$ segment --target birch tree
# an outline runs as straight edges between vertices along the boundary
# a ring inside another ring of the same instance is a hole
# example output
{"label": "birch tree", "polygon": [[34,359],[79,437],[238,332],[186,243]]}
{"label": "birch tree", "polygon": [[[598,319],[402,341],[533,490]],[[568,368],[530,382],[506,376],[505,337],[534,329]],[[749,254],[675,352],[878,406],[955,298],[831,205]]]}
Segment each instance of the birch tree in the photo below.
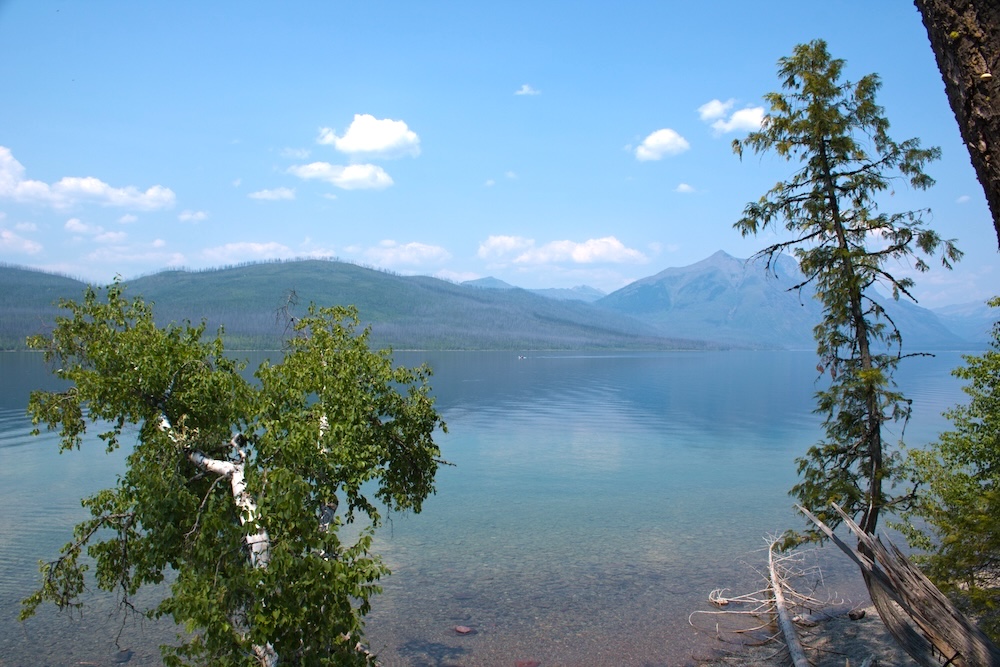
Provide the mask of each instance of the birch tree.
{"label": "birch tree", "polygon": [[909,404],[893,383],[893,373],[903,356],[902,335],[880,305],[873,290],[879,286],[893,298],[912,298],[913,279],[897,271],[908,265],[921,272],[929,268],[924,258],[940,250],[942,263],[948,268],[962,256],[953,243],[923,225],[923,211],[882,212],[880,206],[897,181],[904,181],[917,190],[933,185],[923,166],[940,156],[938,148],[922,148],[917,138],[897,143],[888,135],[889,123],[875,98],[881,80],[872,73],[853,83],[842,80],[844,61],[830,56],[822,39],[796,46],[792,56],[780,59],[778,71],[784,91],[769,93],[765,98],[771,107],[760,129],[733,143],[736,154],[770,152],[799,166],[793,175],[747,206],[735,226],[744,236],[785,230],[790,238],[773,243],[756,254],[771,263],[782,252],[793,252],[805,277],[797,288],[810,284],[823,307],[823,318],[814,330],[819,359],[818,370],[830,376],[829,386],[817,392],[816,412],[823,416],[824,437],[797,461],[801,480],[791,491],[801,504],[832,526],[841,520],[828,506],[834,500],[869,533],[874,533],[881,512],[907,500],[907,493],[894,494],[891,487],[897,476],[897,456],[886,439],[885,426],[894,422],[900,425],[909,417]]}
{"label": "birch tree", "polygon": [[[394,367],[387,352],[371,352],[353,309],[310,307],[308,315],[297,321],[282,362],[261,364],[254,383],[243,377],[244,366],[225,354],[221,333],[209,339],[202,325],[155,325],[151,305],[125,296],[125,287],[116,283],[103,290],[87,289],[82,302],[62,302],[69,314],[58,319],[52,335],[30,339],[68,384],[64,391],[32,393],[28,408],[35,425],[58,430],[62,451],[93,445],[88,433],[95,428],[108,451],[130,446],[127,466],[116,485],[82,501],[90,514],[54,561],[41,563],[41,587],[23,602],[22,617],[29,616],[45,601],[64,609],[78,607],[91,562],[98,587],[117,593],[124,608],[153,617],[169,616],[186,631],[175,646],[162,648],[166,665],[366,665],[372,657],[363,647],[363,618],[388,569],[371,548],[373,531],[387,510],[419,510],[432,491],[440,454],[432,436],[444,426],[429,395],[428,369]],[[131,603],[139,588],[164,584],[165,597],[154,609],[138,610]],[[355,520],[361,525],[352,539],[343,538],[341,528]]]}

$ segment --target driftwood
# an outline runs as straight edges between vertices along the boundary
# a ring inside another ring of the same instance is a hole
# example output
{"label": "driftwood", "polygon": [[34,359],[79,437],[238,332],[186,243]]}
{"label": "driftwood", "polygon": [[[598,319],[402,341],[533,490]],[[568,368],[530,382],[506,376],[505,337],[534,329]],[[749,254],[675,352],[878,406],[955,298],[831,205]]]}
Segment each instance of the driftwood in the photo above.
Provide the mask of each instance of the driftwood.
{"label": "driftwood", "polygon": [[[720,642],[737,644],[736,656],[749,649],[760,649],[767,645],[775,644],[775,653],[768,655],[756,655],[754,659],[766,662],[784,654],[794,667],[809,667],[810,663],[806,655],[806,651],[823,649],[806,645],[800,638],[798,627],[811,628],[823,621],[847,614],[851,607],[838,599],[821,600],[802,593],[789,581],[809,577],[819,577],[811,586],[818,585],[823,575],[817,567],[803,567],[804,553],[781,554],[777,550],[778,538],[767,538],[768,546],[768,569],[760,573],[765,581],[764,588],[748,594],[727,595],[727,589],[717,588],[709,593],[709,602],[719,609],[693,611],[689,617],[689,625],[700,631],[713,633]],[[710,619],[711,625],[704,620]]]}
{"label": "driftwood", "polygon": [[845,523],[859,539],[858,550],[851,548],[820,520],[803,507],[798,508],[860,567],[874,604],[887,628],[908,654],[924,667],[1000,667],[1000,649],[970,621],[890,542],[886,545],[881,540],[866,533],[838,506],[832,505]]}
{"label": "driftwood", "polygon": [[783,592],[783,584],[777,568],[775,556],[775,541],[769,545],[769,575],[775,606],[775,611],[779,627],[785,639],[785,643],[794,667],[810,667],[810,663],[806,657],[796,631],[794,623],[788,609]]}

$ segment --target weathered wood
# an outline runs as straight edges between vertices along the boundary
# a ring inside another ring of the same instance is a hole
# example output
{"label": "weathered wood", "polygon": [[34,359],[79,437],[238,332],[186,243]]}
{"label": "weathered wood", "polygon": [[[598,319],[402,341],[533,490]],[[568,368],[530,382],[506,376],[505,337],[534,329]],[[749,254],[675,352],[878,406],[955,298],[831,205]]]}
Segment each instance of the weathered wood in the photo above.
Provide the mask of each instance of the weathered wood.
{"label": "weathered wood", "polygon": [[834,504],[834,508],[859,540],[858,551],[852,549],[821,521],[804,508],[798,508],[861,568],[873,602],[887,628],[905,650],[923,667],[938,667],[945,665],[956,667],[1000,667],[1000,649],[970,621],[891,543],[887,546],[879,539],[863,531],[841,508]]}
{"label": "weathered wood", "polygon": [[775,604],[775,611],[780,629],[784,637],[786,645],[794,667],[810,667],[810,663],[806,657],[796,631],[784,597],[782,580],[778,572],[774,554],[775,543],[773,541],[769,547],[769,571],[771,586]]}

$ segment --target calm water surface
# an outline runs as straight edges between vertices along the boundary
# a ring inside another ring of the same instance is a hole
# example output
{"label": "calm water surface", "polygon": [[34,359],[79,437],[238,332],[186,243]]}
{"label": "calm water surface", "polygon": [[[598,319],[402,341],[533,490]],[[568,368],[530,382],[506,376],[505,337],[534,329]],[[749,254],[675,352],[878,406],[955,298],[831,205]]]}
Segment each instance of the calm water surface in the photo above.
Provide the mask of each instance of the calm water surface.
{"label": "calm water surface", "polygon": [[[428,500],[421,515],[394,515],[375,542],[393,570],[367,622],[372,647],[389,666],[512,665],[518,660],[538,660],[543,665],[683,665],[712,642],[687,624],[690,611],[706,608],[708,591],[720,586],[748,592],[757,586],[754,568],[765,561],[764,537],[801,524],[785,492],[795,481],[794,459],[821,434],[811,399],[816,388],[815,355],[805,352],[685,352],[649,354],[529,354],[525,360],[511,353],[398,353],[400,364],[431,363],[437,404],[450,428],[439,440],[445,458],[456,465],[440,469],[437,495]],[[26,624],[16,622],[19,601],[36,584],[38,559],[52,558],[84,515],[78,498],[113,484],[125,458],[121,452],[106,456],[97,441],[80,452],[58,455],[54,436],[31,437],[24,411],[30,389],[53,387],[40,357],[7,352],[0,361],[0,665],[106,665],[128,658],[128,665],[159,665],[157,645],[175,637],[169,624],[139,623],[116,616],[114,598],[94,593],[82,615],[61,616],[47,608]],[[908,361],[898,378],[916,413],[905,434],[912,445],[927,442],[946,426],[939,413],[964,397],[949,371],[960,363],[959,352]],[[861,594],[852,571],[831,554],[823,569],[850,594]],[[457,636],[455,625],[471,626],[475,633]]]}

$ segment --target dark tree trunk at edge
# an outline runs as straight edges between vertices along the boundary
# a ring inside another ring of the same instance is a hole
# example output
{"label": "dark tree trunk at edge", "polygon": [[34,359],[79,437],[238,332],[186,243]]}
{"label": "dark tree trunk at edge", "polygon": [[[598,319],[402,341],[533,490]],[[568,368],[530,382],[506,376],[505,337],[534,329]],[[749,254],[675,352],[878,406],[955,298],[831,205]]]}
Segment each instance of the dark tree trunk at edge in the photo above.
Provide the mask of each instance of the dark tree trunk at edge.
{"label": "dark tree trunk at edge", "polygon": [[945,85],[945,89],[978,178],[984,190],[1000,245],[1000,2],[996,0],[913,0],[920,12]]}

